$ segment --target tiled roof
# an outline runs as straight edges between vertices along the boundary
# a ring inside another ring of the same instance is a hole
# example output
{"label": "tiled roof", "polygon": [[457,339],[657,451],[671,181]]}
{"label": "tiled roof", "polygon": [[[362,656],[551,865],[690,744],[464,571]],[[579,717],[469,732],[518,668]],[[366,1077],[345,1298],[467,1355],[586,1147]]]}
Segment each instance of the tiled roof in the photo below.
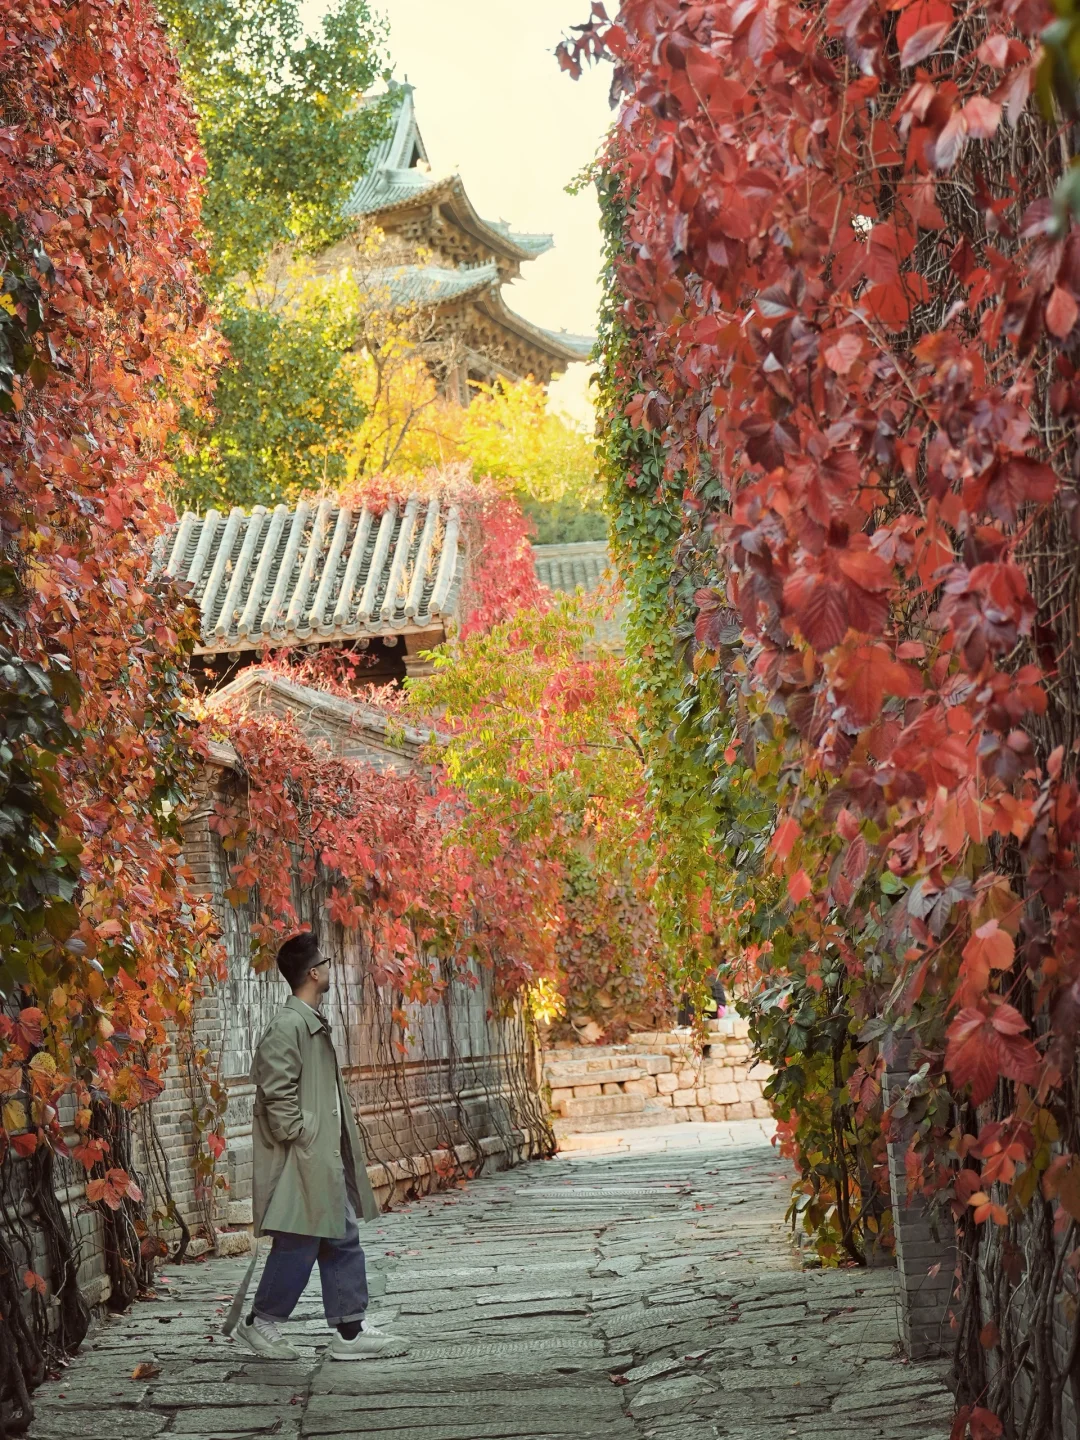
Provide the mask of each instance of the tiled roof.
{"label": "tiled roof", "polygon": [[567,364],[587,359],[592,349],[594,342],[592,338],[572,335],[564,331],[550,331],[532,323],[509,308],[500,289],[493,287],[478,293],[478,305],[496,322],[518,336]]}
{"label": "tiled roof", "polygon": [[532,546],[537,577],[541,584],[552,590],[572,593],[580,587],[588,592],[597,588],[610,568],[610,559],[606,541],[586,541],[572,543]]}
{"label": "tiled roof", "polygon": [[553,248],[553,235],[546,233],[519,232],[512,230],[507,221],[484,221],[489,228],[503,235],[519,248],[535,257]]}
{"label": "tiled roof", "polygon": [[373,215],[397,205],[414,200],[425,192],[440,188],[446,182],[434,179],[429,175],[416,169],[396,170],[389,167],[377,169],[373,166],[354,186],[344,205],[345,216]]}
{"label": "tiled roof", "polygon": [[[299,683],[254,664],[206,696],[205,704],[212,713],[242,704],[245,710],[291,716],[303,734],[328,746],[332,754],[363,763],[378,771],[409,772],[423,763],[426,746],[440,735],[434,729],[407,724],[358,699],[353,700]],[[211,762],[226,768],[238,768],[238,759],[231,745],[211,742]]]}
{"label": "tiled roof", "polygon": [[433,305],[445,303],[486,289],[500,282],[496,262],[491,262],[454,269],[435,266],[405,266],[376,272],[372,278],[375,285],[385,287],[394,305],[428,304]]}
{"label": "tiled roof", "polygon": [[232,651],[432,629],[454,612],[464,562],[457,509],[412,497],[401,509],[392,504],[383,515],[338,508],[329,498],[314,506],[302,501],[294,512],[281,504],[270,514],[260,505],[249,515],[235,507],[227,517],[212,509],[203,518],[187,512],[168,538],[166,573],[187,584],[202,613],[202,652]]}
{"label": "tiled roof", "polygon": [[[427,161],[427,154],[416,120],[412,86],[405,85],[397,88],[392,101],[391,127],[388,136],[369,152],[367,173],[357,181],[345,204],[345,214],[362,215],[413,196],[437,183],[430,176],[416,167],[416,159]],[[367,103],[381,103],[384,97],[378,96]]]}
{"label": "tiled roof", "polygon": [[542,332],[553,342],[565,350],[573,353],[576,359],[584,362],[590,358],[596,341],[594,336],[584,336],[562,330],[556,331],[546,330]]}
{"label": "tiled roof", "polygon": [[483,306],[501,325],[564,363],[588,359],[594,343],[593,338],[548,330],[535,325],[509,308],[502,295],[496,261],[454,268],[408,265],[377,271],[372,283],[385,288],[395,305],[439,305],[473,296],[482,297]]}
{"label": "tiled roof", "polygon": [[413,201],[422,196],[432,202],[445,199],[457,202],[469,227],[487,239],[498,251],[518,260],[534,258],[552,248],[554,238],[549,234],[514,232],[504,220],[491,221],[481,218],[472,207],[459,177],[434,178],[417,167],[417,160],[427,161],[427,154],[416,120],[412,85],[394,87],[390,135],[369,154],[367,172],[356,182],[345,203],[344,210],[347,216],[373,215]]}

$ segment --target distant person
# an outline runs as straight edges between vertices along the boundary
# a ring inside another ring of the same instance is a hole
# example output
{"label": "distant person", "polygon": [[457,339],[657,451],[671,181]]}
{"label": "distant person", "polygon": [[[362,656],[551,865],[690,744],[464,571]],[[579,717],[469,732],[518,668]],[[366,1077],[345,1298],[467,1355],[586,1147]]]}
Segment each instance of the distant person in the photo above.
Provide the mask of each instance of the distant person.
{"label": "distant person", "polygon": [[[702,1016],[706,1019],[722,1018],[726,1012],[726,992],[717,972],[713,971],[708,978],[709,994],[702,1007]],[[688,992],[681,996],[677,1017],[677,1026],[688,1027],[693,1024],[695,1012]]]}
{"label": "distant person", "polygon": [[725,1015],[727,1005],[725,988],[718,972],[713,972],[709,979],[710,995],[710,1000],[706,1002],[705,1013],[709,1018],[720,1019]]}
{"label": "distant person", "polygon": [[[286,941],[277,952],[277,965],[293,993],[269,1024],[256,1050],[250,1076],[258,1089],[253,1110],[253,1212],[255,1235],[270,1234],[274,1239],[249,1315],[237,1329],[238,1338],[258,1355],[273,1360],[299,1359],[299,1352],[282,1335],[278,1326],[290,1317],[318,1260],[326,1321],[335,1331],[329,1350],[331,1360],[356,1360],[405,1354],[408,1344],[376,1329],[365,1320],[368,1303],[365,1257],[359,1242],[357,1214],[370,1221],[380,1212],[366,1172],[366,1157],[321,1004],[330,987],[330,961],[321,954],[315,936],[306,931]],[[235,1328],[255,1263],[254,1259],[223,1328],[228,1335]]]}

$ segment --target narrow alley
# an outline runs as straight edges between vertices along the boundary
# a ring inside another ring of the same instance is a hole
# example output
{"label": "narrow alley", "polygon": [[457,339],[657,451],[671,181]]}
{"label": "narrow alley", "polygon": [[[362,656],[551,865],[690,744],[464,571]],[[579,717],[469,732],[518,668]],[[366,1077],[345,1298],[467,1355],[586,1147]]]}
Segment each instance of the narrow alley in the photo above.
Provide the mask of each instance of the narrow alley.
{"label": "narrow alley", "polygon": [[222,1260],[172,1269],[156,1300],[95,1330],[66,1376],[40,1389],[31,1440],[144,1440],[172,1434],[194,1440],[243,1440],[247,1437],[377,1437],[381,1440],[632,1440],[787,1440],[856,1440],[944,1440],[951,1406],[937,1367],[900,1359],[894,1271],[804,1271],[797,1267],[783,1218],[789,1178],[757,1121],[639,1131],[621,1140],[596,1135],[597,1148],[488,1177],[390,1213],[366,1234],[375,1318],[411,1340],[411,1354],[399,1360],[337,1365],[321,1359],[325,1336],[316,1284],[308,1291],[291,1331],[306,1359],[279,1366],[258,1360],[219,1333],[220,1318],[244,1261]]}

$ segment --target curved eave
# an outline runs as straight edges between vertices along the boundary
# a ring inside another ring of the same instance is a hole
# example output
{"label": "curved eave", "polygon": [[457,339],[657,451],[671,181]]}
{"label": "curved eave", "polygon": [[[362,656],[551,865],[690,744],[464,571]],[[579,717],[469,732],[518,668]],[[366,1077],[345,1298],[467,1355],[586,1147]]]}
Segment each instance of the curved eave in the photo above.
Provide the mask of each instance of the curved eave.
{"label": "curved eave", "polygon": [[[499,284],[493,263],[470,283],[444,281],[434,272],[425,292],[419,293],[423,289],[420,283],[427,275],[423,268],[402,272],[400,276],[392,274],[385,282],[393,295],[396,281],[399,298],[394,302],[436,310],[455,305],[484,293]],[[467,272],[461,279],[468,282]],[[409,293],[414,288],[418,293]]]}
{"label": "curved eave", "polygon": [[508,235],[493,227],[477,213],[468,197],[460,177],[454,175],[450,183],[449,205],[460,228],[496,253],[510,260],[523,261],[535,258],[539,251],[517,243]]}
{"label": "curved eave", "polygon": [[194,647],[193,653],[201,657],[222,654],[257,653],[267,650],[276,651],[296,647],[379,639],[425,633],[445,628],[445,616],[420,616],[414,620],[398,625],[389,622],[381,626],[336,627],[331,633],[323,633],[317,629],[289,631],[279,629],[265,635],[216,639],[207,640],[204,635],[202,642]]}
{"label": "curved eave", "polygon": [[441,204],[446,206],[460,229],[494,253],[505,259],[520,262],[533,259],[552,247],[553,241],[551,236],[527,236],[529,244],[521,244],[488,223],[476,211],[468,197],[460,177],[453,176],[417,188],[410,193],[382,204],[371,204],[352,207],[346,213],[379,222],[380,218],[405,212],[419,204],[426,206]]}
{"label": "curved eave", "polygon": [[[427,205],[437,203],[447,189],[447,181],[433,180],[418,186],[408,188],[407,192],[382,201],[373,196],[370,201],[346,202],[344,212],[347,218],[368,219],[378,223],[379,217],[406,211],[419,203]],[[395,189],[405,188],[399,185]]]}
{"label": "curved eave", "polygon": [[497,288],[491,287],[485,295],[479,296],[473,301],[493,319],[520,338],[532,344],[554,360],[565,365],[588,360],[593,341],[588,337],[569,337],[565,340],[558,335],[533,324],[509,309]]}
{"label": "curved eave", "polygon": [[202,656],[258,652],[266,650],[280,650],[296,647],[401,637],[441,630],[446,633],[448,623],[454,617],[464,575],[466,559],[463,546],[456,546],[453,575],[445,600],[436,610],[429,609],[412,617],[391,617],[383,621],[335,623],[329,630],[322,626],[306,626],[291,630],[279,625],[269,632],[241,637],[234,633],[219,637],[203,630],[200,643],[195,646],[193,653]]}

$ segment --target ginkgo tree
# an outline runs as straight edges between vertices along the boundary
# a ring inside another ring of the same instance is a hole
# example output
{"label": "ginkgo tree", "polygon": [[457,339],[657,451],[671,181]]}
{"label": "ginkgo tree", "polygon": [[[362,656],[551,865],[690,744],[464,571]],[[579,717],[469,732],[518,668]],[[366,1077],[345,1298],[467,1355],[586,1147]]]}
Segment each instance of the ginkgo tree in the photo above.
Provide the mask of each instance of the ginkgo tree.
{"label": "ginkgo tree", "polygon": [[542,855],[553,879],[547,912],[538,914],[536,923],[554,937],[553,979],[561,994],[564,1027],[622,1039],[632,1025],[653,1029],[671,1013],[671,992],[655,912],[649,900],[651,858],[644,837],[650,827],[635,709],[620,656],[595,644],[594,628],[613,597],[602,592],[589,596],[541,596],[494,625],[465,631],[460,641],[436,651],[432,676],[409,683],[408,704],[415,714],[437,716],[440,735],[436,754],[450,784],[469,801],[465,825],[470,845],[492,858],[505,848],[508,837]]}

